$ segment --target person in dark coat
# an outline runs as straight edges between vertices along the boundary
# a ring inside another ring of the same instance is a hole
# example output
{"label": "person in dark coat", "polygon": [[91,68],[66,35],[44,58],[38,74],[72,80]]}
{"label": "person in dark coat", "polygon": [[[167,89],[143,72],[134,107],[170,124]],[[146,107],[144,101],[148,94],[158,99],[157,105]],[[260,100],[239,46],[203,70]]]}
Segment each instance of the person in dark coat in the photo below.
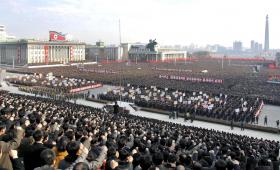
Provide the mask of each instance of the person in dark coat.
{"label": "person in dark coat", "polygon": [[117,169],[120,170],[133,170],[133,166],[132,161],[133,163],[133,158],[129,153],[127,150],[123,149],[119,152],[119,159],[121,160],[119,160]]}
{"label": "person in dark coat", "polygon": [[10,150],[9,154],[10,156],[11,162],[12,160],[13,170],[24,170],[24,167],[22,159],[18,157],[18,153],[17,150]]}
{"label": "person in dark coat", "polygon": [[234,128],[233,123],[233,119],[231,119],[230,124],[231,130],[235,129]]}
{"label": "person in dark coat", "polygon": [[264,159],[261,159],[258,163],[258,167],[257,165],[256,170],[273,170],[273,166],[271,161],[263,158]]}
{"label": "person in dark coat", "polygon": [[280,161],[276,155],[274,155],[273,154],[272,159],[273,170],[279,170],[280,168]]}
{"label": "person in dark coat", "polygon": [[44,132],[40,130],[38,130],[34,132],[33,137],[35,141],[36,142],[32,145],[30,145],[24,154],[24,160],[25,170],[32,170],[35,168],[40,167],[44,165],[44,161],[41,159],[40,155],[43,150],[48,149],[43,145]]}
{"label": "person in dark coat", "polygon": [[258,159],[257,158],[256,159],[254,155],[250,155],[247,160],[246,169],[247,170],[255,170],[255,168],[256,168],[258,163]]}
{"label": "person in dark coat", "polygon": [[184,121],[188,121],[190,114],[189,112],[186,112],[184,116]]}
{"label": "person in dark coat", "polygon": [[56,154],[50,149],[46,149],[42,151],[40,155],[40,156],[44,163],[44,165],[40,167],[35,168],[34,170],[55,170],[55,162]]}
{"label": "person in dark coat", "polygon": [[113,107],[114,110],[113,111],[114,115],[117,115],[119,112],[119,104],[118,106],[117,101],[115,101],[115,103]]}
{"label": "person in dark coat", "polygon": [[241,126],[240,124],[241,128],[241,131],[244,131],[245,130],[244,125],[244,120],[241,120]]}
{"label": "person in dark coat", "polygon": [[177,116],[177,112],[175,111],[171,112],[173,113],[173,118],[174,120]]}
{"label": "person in dark coat", "polygon": [[191,113],[190,117],[191,119],[190,118],[191,122],[192,124],[195,118],[195,113]]}
{"label": "person in dark coat", "polygon": [[265,115],[264,120],[264,125],[267,125],[267,119],[268,121],[267,115]]}

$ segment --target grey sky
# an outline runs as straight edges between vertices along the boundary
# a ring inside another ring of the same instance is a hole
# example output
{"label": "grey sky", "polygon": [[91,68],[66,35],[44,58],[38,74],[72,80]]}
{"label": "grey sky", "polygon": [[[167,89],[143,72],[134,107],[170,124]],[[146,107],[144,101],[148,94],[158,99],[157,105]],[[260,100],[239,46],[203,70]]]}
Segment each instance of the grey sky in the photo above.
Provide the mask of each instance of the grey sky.
{"label": "grey sky", "polygon": [[179,44],[186,45],[193,43],[201,45],[217,43],[231,47],[234,40],[241,40],[245,46],[249,47],[251,39],[263,43],[264,39],[265,19],[266,14],[269,14],[270,24],[270,44],[271,48],[279,48],[280,26],[279,20],[280,14],[279,6],[280,0],[136,0],[31,0],[0,0],[0,24],[6,25],[9,34],[22,38],[33,38],[48,39],[48,30],[56,30],[73,35],[73,38],[90,43],[101,40],[108,44],[114,44],[119,42],[118,25],[118,20],[121,19],[122,37],[122,42],[146,42],[151,38],[156,38],[160,44],[171,45]]}

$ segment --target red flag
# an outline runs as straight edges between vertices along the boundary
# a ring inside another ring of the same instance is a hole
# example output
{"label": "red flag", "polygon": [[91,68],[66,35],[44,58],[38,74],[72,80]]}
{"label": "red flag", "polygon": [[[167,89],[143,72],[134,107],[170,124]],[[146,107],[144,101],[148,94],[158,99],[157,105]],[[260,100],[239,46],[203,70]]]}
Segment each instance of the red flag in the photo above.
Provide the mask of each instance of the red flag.
{"label": "red flag", "polygon": [[51,31],[49,32],[50,40],[51,41],[65,41],[66,40],[65,35],[64,35],[61,33],[55,31]]}

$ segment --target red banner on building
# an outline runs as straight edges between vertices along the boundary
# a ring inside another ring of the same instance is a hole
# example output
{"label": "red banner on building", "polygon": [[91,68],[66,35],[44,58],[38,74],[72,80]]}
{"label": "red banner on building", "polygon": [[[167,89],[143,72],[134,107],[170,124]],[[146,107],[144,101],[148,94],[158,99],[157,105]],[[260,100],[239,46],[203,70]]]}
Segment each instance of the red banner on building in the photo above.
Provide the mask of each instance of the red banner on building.
{"label": "red banner on building", "polygon": [[70,46],[70,61],[74,61],[74,51],[73,46]]}
{"label": "red banner on building", "polygon": [[19,45],[17,48],[17,62],[20,63],[21,61],[21,47]]}
{"label": "red banner on building", "polygon": [[101,87],[104,85],[100,84],[93,84],[95,85],[91,85],[83,87],[72,89],[71,88],[70,93],[75,93],[87,90]]}
{"label": "red banner on building", "polygon": [[49,52],[49,48],[46,44],[44,47],[44,49],[45,63],[46,64],[48,64],[49,60],[48,61]]}
{"label": "red banner on building", "polygon": [[159,75],[159,78],[163,79],[172,80],[188,81],[192,82],[205,83],[213,83],[222,84],[223,82],[223,80],[222,79],[206,78],[191,77],[185,76],[169,75]]}
{"label": "red banner on building", "polygon": [[49,31],[50,42],[51,41],[65,41],[66,39],[65,35],[62,34],[62,33],[54,31]]}

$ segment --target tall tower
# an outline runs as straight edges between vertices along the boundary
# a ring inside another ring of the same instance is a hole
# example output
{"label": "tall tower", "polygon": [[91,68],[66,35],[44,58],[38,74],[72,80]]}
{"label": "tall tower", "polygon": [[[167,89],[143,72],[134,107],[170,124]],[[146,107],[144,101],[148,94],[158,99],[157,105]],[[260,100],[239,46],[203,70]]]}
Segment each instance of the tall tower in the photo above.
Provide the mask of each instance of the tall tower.
{"label": "tall tower", "polygon": [[264,47],[264,51],[267,52],[269,51],[269,25],[268,16],[267,14],[266,19],[265,34],[265,40]]}

